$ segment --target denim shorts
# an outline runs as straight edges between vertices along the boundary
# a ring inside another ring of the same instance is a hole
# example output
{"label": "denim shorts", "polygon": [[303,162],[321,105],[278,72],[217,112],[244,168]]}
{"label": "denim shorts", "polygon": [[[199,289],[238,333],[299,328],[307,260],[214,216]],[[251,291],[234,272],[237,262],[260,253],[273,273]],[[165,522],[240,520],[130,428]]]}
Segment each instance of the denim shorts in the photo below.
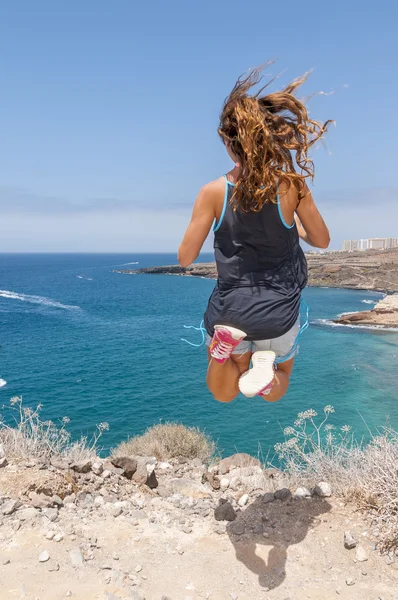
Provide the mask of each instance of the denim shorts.
{"label": "denim shorts", "polygon": [[[281,363],[295,356],[298,351],[298,346],[296,343],[300,330],[300,320],[297,320],[294,326],[286,333],[280,337],[268,340],[260,340],[251,342],[244,340],[237,345],[232,354],[237,355],[242,355],[248,352],[253,353],[257,351],[271,351],[275,352],[276,358],[276,362]],[[210,346],[212,339],[208,334],[206,340],[206,345]]]}

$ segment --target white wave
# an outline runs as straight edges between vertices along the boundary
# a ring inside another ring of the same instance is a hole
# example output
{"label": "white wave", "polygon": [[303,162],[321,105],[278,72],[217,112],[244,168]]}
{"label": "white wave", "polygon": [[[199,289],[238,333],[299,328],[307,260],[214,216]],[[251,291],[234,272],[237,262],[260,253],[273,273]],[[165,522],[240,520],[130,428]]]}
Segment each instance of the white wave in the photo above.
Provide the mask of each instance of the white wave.
{"label": "white wave", "polygon": [[398,328],[394,327],[386,327],[379,325],[365,325],[363,324],[359,325],[340,323],[336,323],[328,319],[316,319],[311,322],[312,325],[324,326],[329,327],[340,327],[354,329],[352,330],[358,329],[373,330],[385,332],[391,332],[398,333]]}
{"label": "white wave", "polygon": [[83,276],[76,276],[77,278],[82,279],[83,279]]}
{"label": "white wave", "polygon": [[7,381],[3,380],[5,379],[0,378],[0,388],[1,388],[7,385]]}
{"label": "white wave", "polygon": [[129,263],[124,263],[120,266],[131,265],[136,265],[140,263],[138,262],[127,262]]}
{"label": "white wave", "polygon": [[83,280],[92,281],[93,279],[94,278],[79,276],[77,276],[75,277]]}
{"label": "white wave", "polygon": [[378,302],[376,301],[370,300],[364,299],[366,300],[362,300],[361,302],[367,304],[375,304]]}
{"label": "white wave", "polygon": [[5,290],[0,290],[0,297],[12,300],[16,300],[29,303],[41,305],[68,310],[77,310],[81,308],[78,306],[70,305],[66,305],[54,300],[45,297],[39,296],[34,295],[22,294],[16,292]]}

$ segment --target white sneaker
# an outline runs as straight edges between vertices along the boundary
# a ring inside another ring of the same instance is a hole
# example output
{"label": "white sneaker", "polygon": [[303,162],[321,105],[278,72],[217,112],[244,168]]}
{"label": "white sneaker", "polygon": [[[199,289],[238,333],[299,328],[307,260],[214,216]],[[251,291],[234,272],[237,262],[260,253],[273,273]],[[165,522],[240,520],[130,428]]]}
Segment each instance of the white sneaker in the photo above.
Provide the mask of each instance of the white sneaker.
{"label": "white sneaker", "polygon": [[275,367],[274,365],[276,356],[273,351],[256,351],[252,357],[252,368],[241,376],[238,383],[241,393],[250,398],[259,395],[261,396],[269,394],[274,384],[275,372]]}

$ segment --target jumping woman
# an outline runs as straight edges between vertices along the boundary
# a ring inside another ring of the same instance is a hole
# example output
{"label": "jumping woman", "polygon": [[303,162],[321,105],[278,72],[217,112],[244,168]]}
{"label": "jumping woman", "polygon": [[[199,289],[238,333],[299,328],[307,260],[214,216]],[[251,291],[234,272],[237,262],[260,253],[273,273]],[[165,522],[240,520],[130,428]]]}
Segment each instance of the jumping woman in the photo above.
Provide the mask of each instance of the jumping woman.
{"label": "jumping woman", "polygon": [[328,229],[316,206],[305,180],[314,176],[313,164],[308,155],[309,148],[324,135],[330,120],[323,124],[310,119],[304,104],[294,96],[294,92],[304,81],[305,77],[293,82],[280,92],[263,94],[266,85],[256,95],[248,92],[261,81],[261,67],[238,80],[223,107],[218,132],[235,166],[229,173],[203,187],[196,199],[191,220],[179,249],[179,262],[185,268],[197,258],[214,222],[214,245],[218,279],[203,320],[207,332],[208,360],[207,386],[217,401],[230,402],[241,392],[248,397],[260,396],[271,403],[279,400],[287,391],[295,357],[300,329],[301,294],[307,282],[307,263],[298,238],[317,248],[327,248],[330,241]]}

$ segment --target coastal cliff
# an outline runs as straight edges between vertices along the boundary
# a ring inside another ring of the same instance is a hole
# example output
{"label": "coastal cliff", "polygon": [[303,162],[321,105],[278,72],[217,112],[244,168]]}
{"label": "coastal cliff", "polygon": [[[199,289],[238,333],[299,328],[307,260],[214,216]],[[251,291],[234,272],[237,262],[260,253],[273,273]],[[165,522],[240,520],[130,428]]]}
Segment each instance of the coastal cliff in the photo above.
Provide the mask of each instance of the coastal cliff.
{"label": "coastal cliff", "polygon": [[360,325],[374,325],[384,327],[398,327],[398,294],[388,296],[376,304],[376,305],[372,310],[355,313],[347,314],[341,316],[334,321],[339,324]]}
{"label": "coastal cliff", "polygon": [[[306,256],[308,263],[309,281],[308,285],[315,287],[328,287],[358,289],[379,291],[389,293],[398,292],[398,248],[384,251],[348,252],[309,253]],[[200,277],[213,279],[217,278],[216,264],[212,263],[196,263],[186,268],[176,265],[146,268],[137,270],[119,270],[115,272],[126,274],[161,274]]]}

